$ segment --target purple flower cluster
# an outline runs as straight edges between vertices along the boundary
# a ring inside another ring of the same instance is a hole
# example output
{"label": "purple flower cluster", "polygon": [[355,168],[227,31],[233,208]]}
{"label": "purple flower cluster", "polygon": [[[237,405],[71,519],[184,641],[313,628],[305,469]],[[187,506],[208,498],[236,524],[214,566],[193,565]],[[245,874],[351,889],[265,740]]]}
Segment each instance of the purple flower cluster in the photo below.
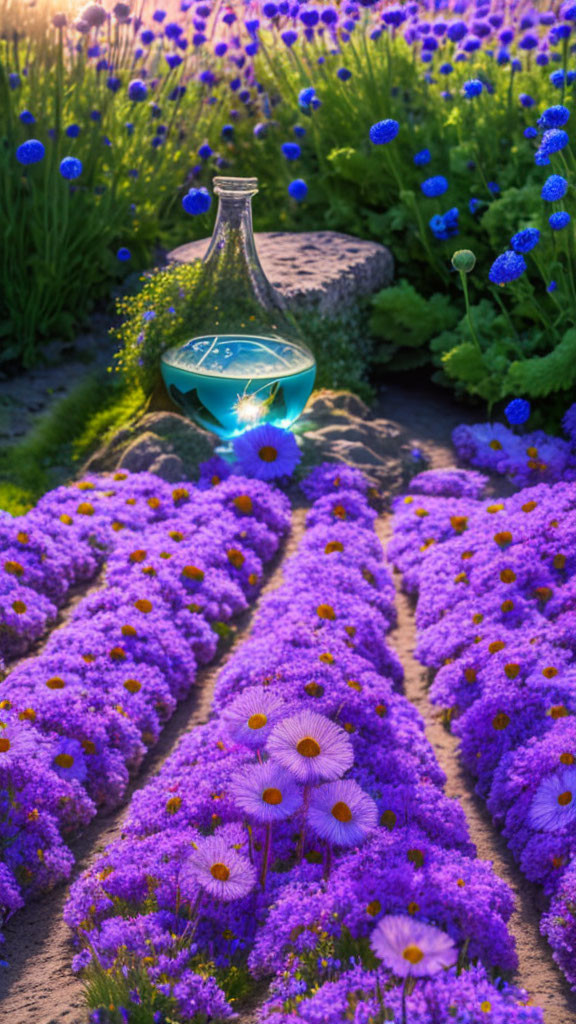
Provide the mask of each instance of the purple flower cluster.
{"label": "purple flower cluster", "polygon": [[106,558],[104,586],[78,602],[66,624],[53,632],[40,654],[20,662],[3,680],[0,707],[0,796],[2,875],[1,919],[25,898],[68,876],[74,859],[65,841],[100,809],[108,810],[118,804],[147,750],[155,744],[164,725],[196,679],[197,668],[212,659],[232,617],[247,608],[261,588],[264,564],[272,558],[290,525],[290,506],[285,496],[264,483],[236,476],[204,491],[189,483],[173,487],[151,474],[119,474],[94,478],[46,494],[35,511],[20,520],[2,519],[6,564],[19,560],[26,581],[56,601],[61,601],[74,581],[90,577]]}
{"label": "purple flower cluster", "polygon": [[514,970],[517,956],[506,924],[514,906],[511,892],[486,863],[476,860],[461,807],[443,793],[444,778],[425,735],[422,718],[401,693],[402,668],[383,640],[394,619],[394,591],[373,526],[375,515],[366,500],[367,481],[354,471],[323,465],[302,485],[314,498],[302,544],[286,564],[282,586],[262,599],[251,634],[218,674],[211,720],[186,735],[153,780],[134,795],[121,836],[72,887],[64,918],[75,933],[79,950],[75,962],[90,986],[104,969],[108,980],[143,977],[167,1013],[192,1017],[197,1008],[182,992],[186,974],[197,978],[207,961],[213,962],[224,987],[217,994],[219,1013],[232,1012],[222,993],[246,963],[253,977],[273,976],[269,999],[259,1013],[262,1022],[347,1021],[351,993],[362,1006],[357,1020],[368,1020],[383,990],[386,1008],[398,1010],[402,993],[388,970],[367,970],[363,965],[375,927],[401,914],[406,929],[440,934],[445,946],[485,966],[418,980],[410,999],[430,1024],[455,1004],[473,1010],[486,1000],[510,1022],[543,1021],[538,1009],[523,1018],[517,989],[489,981],[486,971]]}
{"label": "purple flower cluster", "polygon": [[521,487],[542,482],[552,483],[560,480],[576,480],[576,441],[571,432],[571,425],[576,416],[576,404],[567,411],[564,422],[568,440],[549,435],[541,430],[519,434],[500,422],[458,426],[453,433],[452,440],[460,461],[478,468],[508,476],[516,486]]}
{"label": "purple flower cluster", "polygon": [[460,741],[460,754],[467,769],[477,778],[477,787],[527,879],[542,885],[551,903],[541,925],[553,948],[555,958],[576,988],[573,952],[576,935],[576,912],[573,900],[576,845],[576,633],[574,609],[576,605],[576,489],[571,481],[525,488],[503,500],[441,496],[420,498],[416,508],[412,495],[397,500],[394,537],[388,553],[404,573],[410,589],[417,592],[418,658],[436,671],[430,698],[442,707]]}

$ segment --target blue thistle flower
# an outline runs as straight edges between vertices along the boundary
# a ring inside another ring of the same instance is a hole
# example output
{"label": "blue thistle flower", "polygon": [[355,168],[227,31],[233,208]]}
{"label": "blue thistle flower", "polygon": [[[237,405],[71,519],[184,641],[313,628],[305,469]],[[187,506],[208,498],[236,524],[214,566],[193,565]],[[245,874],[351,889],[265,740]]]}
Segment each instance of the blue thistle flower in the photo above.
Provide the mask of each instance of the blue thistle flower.
{"label": "blue thistle flower", "polygon": [[208,143],[205,143],[200,146],[198,150],[198,154],[202,160],[206,160],[210,158],[214,152]]}
{"label": "blue thistle flower", "polygon": [[515,398],[509,402],[504,411],[504,413],[510,425],[522,425],[530,418],[531,408],[529,401],[521,398]]}
{"label": "blue thistle flower", "polygon": [[483,90],[483,83],[478,79],[472,79],[464,83],[462,92],[469,99],[481,94]]}
{"label": "blue thistle flower", "polygon": [[430,198],[438,197],[444,194],[448,190],[449,184],[447,179],[444,176],[438,175],[429,178],[421,183],[421,190],[424,195]]}
{"label": "blue thistle flower", "polygon": [[537,138],[538,132],[536,128],[532,126],[527,126],[524,130],[523,134],[526,139],[532,139]]}
{"label": "blue thistle flower", "polygon": [[337,77],[343,82],[348,81],[352,76],[352,72],[348,69],[344,67],[338,69],[337,73]]}
{"label": "blue thistle flower", "polygon": [[568,186],[568,181],[559,174],[553,174],[548,177],[541,190],[541,198],[547,201],[556,201],[562,199],[566,193]]}
{"label": "blue thistle flower", "polygon": [[298,38],[298,33],[292,30],[288,30],[281,33],[281,38],[284,43],[288,48],[292,47]]}
{"label": "blue thistle flower", "polygon": [[34,124],[36,120],[33,114],[28,110],[23,110],[19,116],[20,121],[24,124]]}
{"label": "blue thistle flower", "polygon": [[496,258],[489,271],[489,280],[493,283],[499,285],[504,285],[518,279],[526,270],[526,263],[522,255],[510,249]]}
{"label": "blue thistle flower", "polygon": [[306,197],[308,193],[308,187],[305,181],[299,178],[291,181],[288,186],[289,195],[298,202],[303,201]]}
{"label": "blue thistle flower", "polygon": [[[316,98],[316,92],[314,87],[306,87],[299,92],[298,99],[298,103],[301,110],[308,111]],[[285,33],[286,36],[289,33]]]}
{"label": "blue thistle flower", "polygon": [[155,38],[155,33],[151,30],[148,29],[141,32],[140,38],[142,43],[146,46],[148,46],[152,44]]}
{"label": "blue thistle flower", "polygon": [[547,287],[547,292],[549,293],[553,293],[557,288],[557,283],[555,280],[551,280]]}
{"label": "blue thistle flower", "polygon": [[116,76],[109,76],[106,82],[106,85],[109,90],[114,93],[118,92],[121,87],[122,82],[120,77]]}
{"label": "blue thistle flower", "polygon": [[182,198],[182,205],[185,211],[189,214],[195,216],[203,214],[209,210],[212,202],[212,197],[204,186],[199,188],[193,188]]}
{"label": "blue thistle flower", "polygon": [[117,259],[121,262],[128,262],[131,258],[131,251],[126,247],[120,247],[117,251]]}
{"label": "blue thistle flower", "polygon": [[431,155],[429,150],[426,148],[417,152],[413,157],[413,161],[416,166],[424,166],[431,162]]}
{"label": "blue thistle flower", "polygon": [[300,145],[294,142],[284,142],[281,147],[282,154],[287,161],[291,162],[300,158],[301,154],[301,149]]}
{"label": "blue thistle flower", "polygon": [[392,141],[398,134],[400,128],[398,121],[391,119],[384,119],[372,125],[369,132],[370,141],[376,145],[386,144]]}
{"label": "blue thistle flower", "polygon": [[21,79],[18,73],[13,72],[8,75],[8,80],[10,89],[14,90],[21,86]]}
{"label": "blue thistle flower", "polygon": [[538,121],[539,125],[544,128],[562,128],[568,121],[570,117],[570,111],[565,105],[557,104],[545,109]]}
{"label": "blue thistle flower", "polygon": [[40,162],[45,157],[45,146],[38,140],[32,139],[26,141],[19,146],[16,151],[16,157],[19,162],[25,166]]}
{"label": "blue thistle flower", "polygon": [[550,215],[549,222],[550,227],[554,230],[561,230],[569,225],[571,221],[571,217],[569,213],[565,211],[557,211]]}
{"label": "blue thistle flower", "polygon": [[540,233],[538,229],[534,228],[527,228],[516,233],[512,238],[510,243],[513,250],[517,253],[521,253],[525,254],[531,251],[540,242]]}
{"label": "blue thistle flower", "polygon": [[148,95],[148,90],[145,82],[141,79],[134,79],[129,83],[128,90],[128,97],[133,102],[141,102],[145,101]]}
{"label": "blue thistle flower", "polygon": [[540,144],[539,151],[543,155],[547,156],[560,151],[566,147],[569,143],[569,135],[562,129],[555,128],[545,131]]}
{"label": "blue thistle flower", "polygon": [[61,176],[67,180],[73,180],[77,178],[81,175],[83,168],[82,162],[77,158],[69,156],[62,159],[59,168]]}
{"label": "blue thistle flower", "polygon": [[69,138],[76,138],[79,136],[81,129],[77,124],[72,124],[67,127],[65,133]]}

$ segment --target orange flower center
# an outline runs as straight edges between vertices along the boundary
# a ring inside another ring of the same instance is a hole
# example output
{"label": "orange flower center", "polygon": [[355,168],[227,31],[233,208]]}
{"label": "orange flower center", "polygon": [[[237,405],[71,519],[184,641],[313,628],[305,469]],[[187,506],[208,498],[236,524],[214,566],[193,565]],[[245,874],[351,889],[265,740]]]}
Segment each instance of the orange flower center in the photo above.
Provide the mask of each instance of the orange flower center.
{"label": "orange flower center", "polygon": [[227,553],[227,557],[229,562],[236,568],[241,568],[245,560],[244,556],[240,550],[234,549],[230,549]]}
{"label": "orange flower center", "polygon": [[139,599],[134,602],[134,607],[141,612],[147,614],[153,610],[153,606],[152,602],[147,599]]}
{"label": "orange flower center", "polygon": [[51,689],[61,689],[65,687],[65,681],[60,677],[53,677],[46,681],[47,687]]}
{"label": "orange flower center", "polygon": [[561,806],[565,806],[569,805],[572,801],[573,795],[571,791],[565,791],[558,796],[558,804]]}
{"label": "orange flower center", "polygon": [[248,495],[242,494],[234,498],[233,502],[237,510],[242,513],[247,514],[251,513],[253,509],[253,503],[251,497]]}
{"label": "orange flower center", "polygon": [[26,611],[26,605],[23,601],[15,600],[12,604],[13,611],[17,614],[24,614]]}
{"label": "orange flower center", "polygon": [[424,956],[423,951],[416,944],[410,944],[404,949],[402,954],[403,958],[413,965],[420,963]]}
{"label": "orange flower center", "polygon": [[221,863],[216,863],[211,866],[210,871],[212,876],[217,880],[225,882],[229,878],[230,872],[229,868],[225,865]]}
{"label": "orange flower center", "polygon": [[258,730],[264,727],[267,723],[267,716],[262,713],[255,713],[249,717],[248,722],[248,727],[253,730]]}
{"label": "orange flower center", "polygon": [[262,794],[262,799],[266,804],[273,805],[278,805],[282,803],[282,794],[280,790],[274,787],[270,787],[265,789]]}
{"label": "orange flower center", "polygon": [[276,448],[270,445],[265,445],[259,449],[258,455],[261,460],[268,463],[274,462],[278,456],[278,452]]}
{"label": "orange flower center", "polygon": [[332,808],[331,812],[334,818],[338,821],[344,823],[351,822],[353,815],[349,807],[344,801],[338,801]]}
{"label": "orange flower center", "polygon": [[298,743],[296,748],[298,753],[303,757],[312,758],[317,757],[321,752],[320,746],[314,738],[310,737],[303,737]]}
{"label": "orange flower center", "polygon": [[336,552],[344,552],[344,545],[339,541],[329,541],[325,547],[325,553],[328,554]]}
{"label": "orange flower center", "polygon": [[204,578],[204,571],[197,567],[192,565],[188,565],[183,567],[182,571],[182,575],[187,579],[193,580],[198,582],[202,582]]}
{"label": "orange flower center", "polygon": [[71,768],[74,763],[74,759],[72,755],[63,753],[56,755],[53,762],[62,768]]}
{"label": "orange flower center", "polygon": [[317,614],[319,618],[329,620],[334,620],[336,616],[335,612],[332,606],[327,604],[320,604],[317,608]]}
{"label": "orange flower center", "polygon": [[9,751],[11,745],[10,741],[7,737],[3,736],[0,739],[0,753],[4,753]]}
{"label": "orange flower center", "polygon": [[129,693],[133,694],[139,692],[141,688],[141,684],[138,680],[134,679],[128,679],[123,683],[124,687]]}

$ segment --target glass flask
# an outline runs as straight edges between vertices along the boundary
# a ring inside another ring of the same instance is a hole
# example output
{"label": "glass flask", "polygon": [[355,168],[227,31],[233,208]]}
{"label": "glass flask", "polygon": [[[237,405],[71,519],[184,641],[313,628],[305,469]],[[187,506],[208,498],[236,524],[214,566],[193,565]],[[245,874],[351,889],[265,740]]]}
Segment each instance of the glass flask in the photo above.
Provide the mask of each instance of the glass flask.
{"label": "glass flask", "polygon": [[251,201],[257,190],[257,178],[215,177],[213,190],[219,197],[219,208],[212,238],[202,266],[202,290],[209,297],[208,314],[204,303],[197,322],[191,325],[193,336],[163,354],[161,364],[163,378],[170,396],[183,412],[203,427],[228,439],[264,422],[287,428],[300,415],[313,388],[316,370],[315,358],[301,338],[298,328],[281,297],[266,278],[257,254],[253,235]]}

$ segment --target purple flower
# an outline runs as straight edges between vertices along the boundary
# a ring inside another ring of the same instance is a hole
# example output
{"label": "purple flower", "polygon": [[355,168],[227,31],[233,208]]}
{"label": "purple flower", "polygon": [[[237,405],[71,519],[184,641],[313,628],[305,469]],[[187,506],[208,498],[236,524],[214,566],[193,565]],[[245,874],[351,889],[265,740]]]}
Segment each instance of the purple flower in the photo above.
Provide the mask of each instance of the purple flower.
{"label": "purple flower", "polygon": [[194,897],[194,888],[199,887],[215,899],[226,902],[242,899],[253,889],[256,881],[256,872],[249,860],[233,849],[223,837],[216,834],[199,842],[196,850],[183,865],[180,874],[180,883],[184,896],[189,899]]}
{"label": "purple flower", "polygon": [[376,827],[378,822],[378,810],[375,802],[354,780],[349,779],[328,783],[318,787],[312,793],[308,815],[308,821],[313,831],[321,838],[333,845],[343,847],[359,845],[370,831]]}
{"label": "purple flower", "polygon": [[371,937],[371,945],[374,952],[394,974],[400,977],[423,977],[435,975],[446,968],[453,966],[457,960],[457,951],[452,938],[440,929],[407,915],[394,914],[381,918]]}
{"label": "purple flower", "polygon": [[302,801],[302,793],[290,772],[271,761],[261,764],[250,765],[233,778],[229,787],[230,793],[238,807],[251,818],[264,824],[270,824],[290,817],[300,808]]}
{"label": "purple flower", "polygon": [[269,424],[263,424],[242,434],[233,441],[234,452],[242,470],[248,474],[262,480],[268,480],[291,475],[300,461],[301,455],[294,435],[288,431]]}
{"label": "purple flower", "polygon": [[129,83],[128,90],[128,97],[133,102],[141,102],[145,101],[148,95],[148,91],[146,83],[141,79],[134,79]]}
{"label": "purple flower", "polygon": [[283,720],[274,727],[267,743],[267,749],[271,757],[290,771],[298,779],[306,783],[315,783],[321,780],[335,780],[342,776],[353,762],[353,752],[350,739],[345,730],[322,715],[308,710]]}
{"label": "purple flower", "polygon": [[569,767],[542,780],[532,799],[529,811],[530,823],[536,830],[548,832],[566,828],[573,828],[576,818],[576,768]]}
{"label": "purple flower", "polygon": [[261,687],[251,687],[242,693],[230,704],[225,707],[222,714],[222,720],[228,731],[235,741],[255,749],[263,748],[272,729],[281,716],[284,708],[284,703],[281,698]]}

